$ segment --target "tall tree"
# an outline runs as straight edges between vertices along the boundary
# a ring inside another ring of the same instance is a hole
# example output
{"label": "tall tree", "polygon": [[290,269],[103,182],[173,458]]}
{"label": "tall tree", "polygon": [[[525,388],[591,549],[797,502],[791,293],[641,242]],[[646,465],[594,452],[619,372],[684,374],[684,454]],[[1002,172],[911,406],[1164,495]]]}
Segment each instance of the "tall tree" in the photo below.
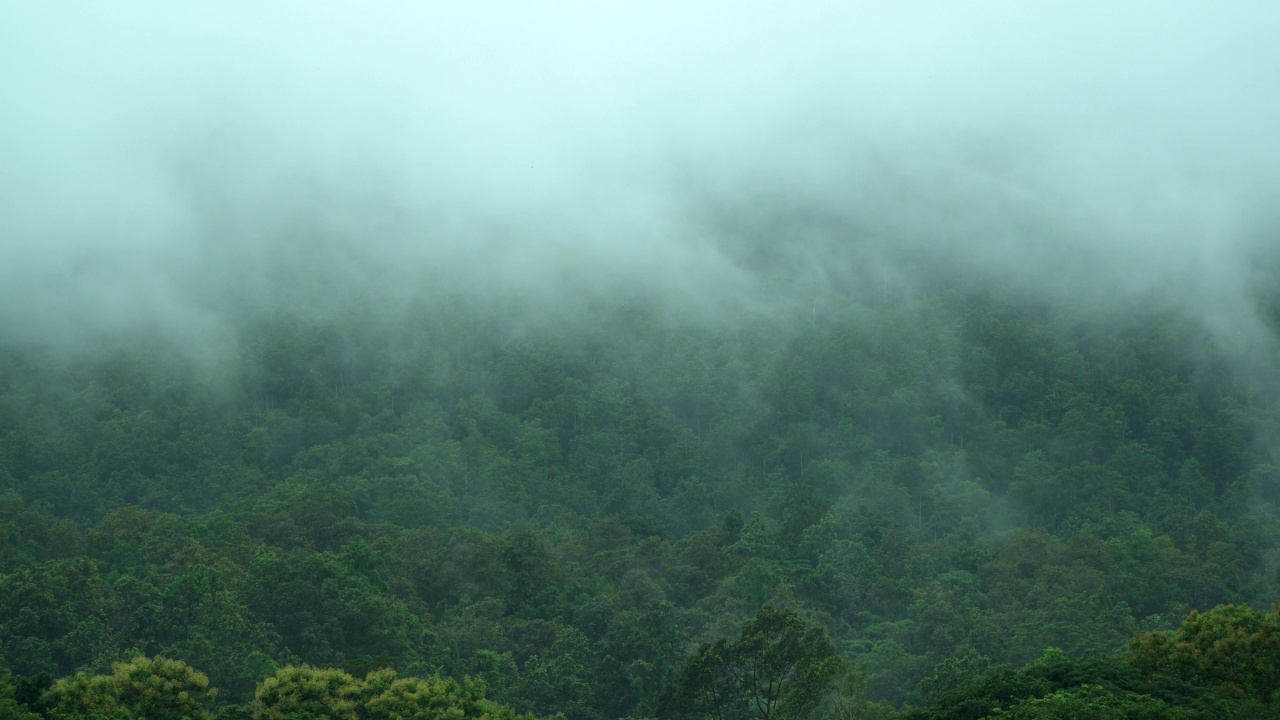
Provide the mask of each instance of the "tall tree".
{"label": "tall tree", "polygon": [[765,606],[743,626],[740,638],[732,643],[722,638],[714,644],[705,644],[690,658],[674,683],[667,688],[662,710],[667,717],[704,717],[716,720],[803,720],[813,716],[825,694],[844,666],[822,628],[807,625],[797,613]]}
{"label": "tall tree", "polygon": [[207,676],[181,661],[158,657],[139,657],[127,662],[114,664],[111,675],[90,676],[84,673],[59,680],[48,691],[49,715],[54,718],[108,717],[119,720],[141,719],[154,720],[197,720],[211,717],[208,708],[218,692],[210,688]]}

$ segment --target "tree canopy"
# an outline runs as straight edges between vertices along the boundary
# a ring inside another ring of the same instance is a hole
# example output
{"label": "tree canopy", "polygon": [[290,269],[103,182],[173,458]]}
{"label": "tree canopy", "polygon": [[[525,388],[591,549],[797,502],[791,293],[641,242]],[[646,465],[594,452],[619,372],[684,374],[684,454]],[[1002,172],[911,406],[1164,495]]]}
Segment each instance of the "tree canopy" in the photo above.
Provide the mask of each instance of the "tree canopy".
{"label": "tree canopy", "polygon": [[[211,370],[159,338],[142,335],[72,354],[0,332],[0,672],[9,673],[0,703],[14,712],[138,714],[142,695],[187,694],[191,716],[260,717],[316,712],[348,717],[440,702],[472,712],[592,720],[678,715],[715,718],[912,717],[1051,717],[1069,705],[1095,705],[1098,713],[1199,712],[1216,702],[1271,711],[1274,677],[1274,564],[1280,533],[1280,475],[1271,452],[1280,422],[1269,365],[1186,351],[1204,345],[1204,329],[1157,307],[1080,312],[926,267],[909,299],[883,289],[821,299],[800,315],[682,315],[641,298],[602,300],[589,321],[517,325],[518,306],[476,302],[435,288],[393,315],[361,302],[324,314],[243,307],[234,348]],[[128,676],[139,657],[156,665],[136,693]],[[1045,660],[1051,646],[1070,661]]]}

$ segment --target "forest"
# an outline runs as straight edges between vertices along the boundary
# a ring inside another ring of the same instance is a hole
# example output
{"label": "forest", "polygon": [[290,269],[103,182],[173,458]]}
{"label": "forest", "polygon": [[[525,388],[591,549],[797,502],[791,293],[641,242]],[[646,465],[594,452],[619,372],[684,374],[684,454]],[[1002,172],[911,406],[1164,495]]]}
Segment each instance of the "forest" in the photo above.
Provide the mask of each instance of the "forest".
{"label": "forest", "polygon": [[596,2],[94,2],[0,3],[0,720],[1280,720],[1280,92],[1280,3],[1132,2]]}
{"label": "forest", "polygon": [[298,274],[267,301],[244,295],[222,300],[236,339],[213,360],[146,325],[70,348],[15,325],[0,347],[0,704],[11,717],[397,718],[401,717],[676,718],[1280,718],[1280,617],[1267,609],[1280,598],[1280,478],[1274,344],[1259,341],[1249,359],[1227,351],[1207,325],[1166,302],[1064,302],[1028,284],[1000,285],[944,255],[870,263],[856,238],[822,245],[828,281],[816,286],[799,252],[740,238],[730,248],[756,276],[754,300],[783,287],[769,302],[714,309],[675,306],[642,285],[593,294],[558,311],[428,281],[408,300],[322,273]]}

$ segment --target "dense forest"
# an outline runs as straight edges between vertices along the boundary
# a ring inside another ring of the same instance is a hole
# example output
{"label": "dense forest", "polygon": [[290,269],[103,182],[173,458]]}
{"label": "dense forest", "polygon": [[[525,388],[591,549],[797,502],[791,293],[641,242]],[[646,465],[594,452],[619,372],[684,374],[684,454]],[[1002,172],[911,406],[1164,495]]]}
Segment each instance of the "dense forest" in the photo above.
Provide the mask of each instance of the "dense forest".
{"label": "dense forest", "polygon": [[0,709],[8,717],[307,717],[820,718],[1280,718],[1280,618],[1270,613],[1280,572],[1280,413],[1269,295],[1256,293],[1260,336],[1228,344],[1218,329],[1158,291],[1056,293],[1045,282],[1001,281],[948,254],[871,254],[855,234],[828,233],[826,244],[786,245],[732,234],[724,250],[753,278],[750,291],[717,305],[663,285],[627,282],[532,298],[521,287],[483,293],[433,277],[383,286],[342,276],[342,268],[281,251],[269,290],[206,297],[228,330],[204,341],[144,323],[57,341],[36,324],[14,324],[0,338]]}
{"label": "dense forest", "polygon": [[0,2],[0,720],[1280,720],[1280,92],[1280,3],[1142,2],[420,2],[44,2]]}

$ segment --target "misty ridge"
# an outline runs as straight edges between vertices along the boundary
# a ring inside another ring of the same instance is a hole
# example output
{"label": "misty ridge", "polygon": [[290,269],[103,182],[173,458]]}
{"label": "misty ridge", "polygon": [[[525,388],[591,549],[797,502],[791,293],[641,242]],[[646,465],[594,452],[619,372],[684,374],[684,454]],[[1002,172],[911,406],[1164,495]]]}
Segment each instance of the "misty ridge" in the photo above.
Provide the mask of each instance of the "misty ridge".
{"label": "misty ridge", "polygon": [[960,718],[1280,716],[1280,613],[1280,142],[1271,5],[1018,3],[605,4],[353,5],[292,2],[193,5],[52,3],[0,10],[0,712],[22,717],[420,717],[428,705],[466,717],[669,720]]}

